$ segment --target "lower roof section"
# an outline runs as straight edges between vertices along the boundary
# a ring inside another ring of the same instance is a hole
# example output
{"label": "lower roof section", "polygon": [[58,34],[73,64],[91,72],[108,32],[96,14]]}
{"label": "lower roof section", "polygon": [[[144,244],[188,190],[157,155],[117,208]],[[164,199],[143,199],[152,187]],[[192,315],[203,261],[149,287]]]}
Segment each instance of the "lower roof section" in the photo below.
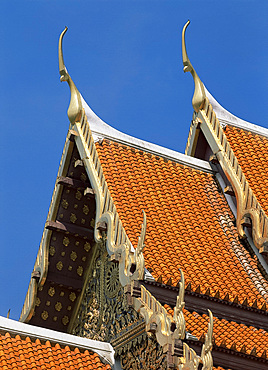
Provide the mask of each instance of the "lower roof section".
{"label": "lower roof section", "polygon": [[[53,369],[53,363],[59,363],[66,368],[70,365],[77,367],[79,363],[83,364],[84,369],[100,368],[101,369],[111,369],[110,365],[114,365],[114,351],[111,345],[107,343],[93,340],[38,327],[8,319],[0,316],[0,363],[2,366],[6,365],[8,369],[19,368],[32,368],[32,366],[42,369]],[[42,367],[45,363],[46,367]]]}

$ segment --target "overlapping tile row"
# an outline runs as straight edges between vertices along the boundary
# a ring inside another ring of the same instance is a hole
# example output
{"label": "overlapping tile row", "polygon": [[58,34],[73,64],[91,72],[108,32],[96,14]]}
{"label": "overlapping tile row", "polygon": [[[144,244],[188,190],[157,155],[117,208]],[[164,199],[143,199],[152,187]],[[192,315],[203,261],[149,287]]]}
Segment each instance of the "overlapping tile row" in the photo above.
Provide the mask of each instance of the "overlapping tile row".
{"label": "overlapping tile row", "polygon": [[62,347],[58,344],[52,344],[48,341],[42,344],[38,338],[34,341],[27,337],[23,339],[18,335],[12,338],[8,332],[4,335],[0,335],[0,370],[28,369],[53,370],[67,369],[71,370],[82,369],[80,370],[103,369],[107,370],[111,369],[110,365],[103,364],[97,354],[86,350],[82,352],[77,348],[71,350],[68,346]]}
{"label": "overlapping tile row", "polygon": [[146,246],[144,252],[145,264],[156,280],[162,278],[163,282],[175,285],[180,278],[179,268],[183,268],[186,284],[191,283],[193,289],[199,288],[204,294],[209,287],[212,296],[218,293],[221,299],[228,294],[231,301],[237,297],[241,304],[246,298],[251,306],[257,298],[257,304],[260,309],[267,298],[267,283],[258,270],[256,262],[250,256],[240,241],[234,223],[234,218],[223,195],[219,190],[212,174],[203,172],[131,147],[103,139],[102,143],[96,143],[97,150],[101,161],[105,177],[118,212],[128,236],[135,247],[137,243],[142,221],[142,210],[146,211],[147,221]]}
{"label": "overlapping tile row", "polygon": [[264,136],[252,133],[243,129],[230,126],[226,126],[225,133],[246,178],[258,201],[268,216],[268,181],[267,177],[268,169],[268,138]]}
{"label": "overlapping tile row", "polygon": [[[222,347],[223,347],[248,354],[254,353],[254,356],[261,357],[268,352],[268,332],[262,329],[257,329],[252,326],[247,326],[243,324],[239,324],[233,321],[229,321],[215,317],[214,318],[213,333],[216,345]],[[191,312],[184,308],[184,313],[186,324],[186,330],[199,339],[205,335],[207,331],[209,319],[208,315],[201,315],[196,312]],[[169,314],[173,315],[173,310],[170,306],[166,305],[165,306]]]}

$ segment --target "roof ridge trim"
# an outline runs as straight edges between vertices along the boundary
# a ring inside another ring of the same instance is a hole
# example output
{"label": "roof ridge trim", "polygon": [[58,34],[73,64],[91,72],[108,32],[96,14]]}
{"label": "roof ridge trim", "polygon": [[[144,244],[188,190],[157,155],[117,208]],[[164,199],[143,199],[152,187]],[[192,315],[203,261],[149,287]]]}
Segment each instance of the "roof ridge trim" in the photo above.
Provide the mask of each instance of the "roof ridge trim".
{"label": "roof ridge trim", "polygon": [[64,346],[75,347],[80,349],[92,351],[98,354],[103,360],[111,365],[115,364],[114,363],[114,352],[113,348],[110,343],[93,340],[86,338],[80,337],[70,334],[59,332],[53,330],[30,325],[0,316],[0,333],[4,333],[8,332],[12,334],[23,336],[29,336],[31,339],[48,340],[53,343],[57,343]]}
{"label": "roof ridge trim", "polygon": [[161,146],[156,144],[151,143],[131,136],[123,133],[109,125],[103,121],[96,115],[82,98],[82,102],[88,121],[91,131],[94,137],[94,139],[103,138],[109,139],[132,147],[138,149],[148,152],[155,155],[163,157],[170,160],[175,161],[184,165],[189,166],[195,169],[210,173],[213,173],[213,171],[209,163],[209,162],[198,159]]}

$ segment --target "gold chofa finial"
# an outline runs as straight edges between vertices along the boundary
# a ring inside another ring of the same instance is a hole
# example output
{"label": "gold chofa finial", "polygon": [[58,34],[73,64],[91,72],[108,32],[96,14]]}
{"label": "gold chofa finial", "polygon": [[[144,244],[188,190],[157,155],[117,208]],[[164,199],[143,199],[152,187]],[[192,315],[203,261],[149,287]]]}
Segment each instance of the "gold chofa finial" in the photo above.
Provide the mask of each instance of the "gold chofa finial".
{"label": "gold chofa finial", "polygon": [[183,67],[184,72],[188,72],[188,71],[192,74],[194,81],[195,87],[194,94],[192,100],[192,104],[195,111],[198,112],[202,107],[204,103],[206,97],[204,85],[198,76],[191,63],[188,57],[186,49],[185,40],[185,33],[186,29],[190,23],[189,19],[185,25],[184,25],[182,33],[182,54],[184,69]]}
{"label": "gold chofa finial", "polygon": [[62,40],[65,33],[66,33],[68,29],[66,26],[64,30],[61,34],[59,40],[59,47],[58,45],[59,53],[59,65],[60,81],[67,81],[69,85],[71,94],[71,97],[69,106],[67,114],[71,123],[72,124],[73,124],[78,121],[80,121],[82,114],[82,102],[80,94],[74,83],[71,78],[65,66],[63,57],[62,44]]}

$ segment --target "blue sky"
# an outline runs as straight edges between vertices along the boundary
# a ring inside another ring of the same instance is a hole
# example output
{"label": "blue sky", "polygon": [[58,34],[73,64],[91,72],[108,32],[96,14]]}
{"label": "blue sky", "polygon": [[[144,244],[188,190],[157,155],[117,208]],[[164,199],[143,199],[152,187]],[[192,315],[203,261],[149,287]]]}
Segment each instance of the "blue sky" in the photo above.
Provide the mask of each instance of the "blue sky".
{"label": "blue sky", "polygon": [[11,318],[18,319],[24,300],[47,214],[68,126],[67,110],[69,102],[69,91],[67,83],[60,83],[58,70],[57,47],[59,35],[66,25],[70,28],[64,39],[64,55],[67,68],[78,88],[92,109],[105,121],[123,132],[184,153],[192,113],[191,101],[193,90],[192,75],[183,73],[181,55],[181,30],[188,18],[192,22],[187,31],[188,56],[209,91],[227,109],[239,117],[268,128],[267,92],[268,78],[268,47],[267,40],[268,1],[227,1],[171,1],[167,0],[135,1],[86,1],[50,0],[23,1],[1,0],[0,5],[0,75],[1,127],[2,131],[1,150],[1,192],[0,239],[1,245],[0,268],[0,315],[5,316],[10,307]]}

